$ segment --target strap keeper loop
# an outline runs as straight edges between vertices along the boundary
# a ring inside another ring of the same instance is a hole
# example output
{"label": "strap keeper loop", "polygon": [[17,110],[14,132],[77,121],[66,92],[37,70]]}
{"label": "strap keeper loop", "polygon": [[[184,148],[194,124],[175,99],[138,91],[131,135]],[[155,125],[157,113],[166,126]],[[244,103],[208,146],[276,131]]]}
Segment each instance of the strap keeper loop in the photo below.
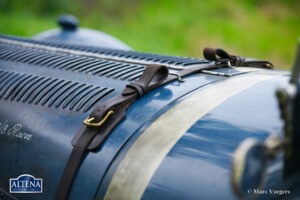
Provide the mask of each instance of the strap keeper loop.
{"label": "strap keeper loop", "polygon": [[139,95],[139,97],[143,96],[148,93],[148,89],[149,90],[147,85],[140,81],[137,81],[130,83],[125,86],[127,87],[133,89],[137,91]]}

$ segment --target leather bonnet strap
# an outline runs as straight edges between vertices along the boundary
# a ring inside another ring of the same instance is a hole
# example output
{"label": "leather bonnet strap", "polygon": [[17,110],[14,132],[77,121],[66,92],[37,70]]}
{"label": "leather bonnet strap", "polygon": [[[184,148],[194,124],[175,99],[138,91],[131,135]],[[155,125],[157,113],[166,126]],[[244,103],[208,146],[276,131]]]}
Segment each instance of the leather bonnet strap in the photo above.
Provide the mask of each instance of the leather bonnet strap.
{"label": "leather bonnet strap", "polygon": [[204,58],[211,61],[215,61],[219,63],[223,63],[223,64],[227,63],[229,67],[232,66],[238,66],[253,67],[273,68],[273,64],[267,61],[254,59],[240,57],[238,56],[231,55],[224,50],[219,48],[214,48],[206,47],[203,51]]}
{"label": "leather bonnet strap", "polygon": [[125,118],[127,109],[134,103],[136,99],[146,94],[150,91],[162,85],[164,85],[172,81],[177,80],[177,77],[182,77],[209,69],[229,66],[227,64],[239,66],[248,66],[270,68],[266,65],[274,66],[267,61],[263,61],[252,59],[247,59],[231,55],[222,49],[206,48],[204,51],[204,57],[209,60],[214,62],[203,64],[194,65],[178,72],[177,76],[169,73],[168,68],[162,65],[150,65],[146,67],[142,75],[138,80],[126,85],[125,89],[121,93],[97,106],[86,120],[72,140],[73,149],[70,155],[63,173],[55,196],[55,200],[63,200],[68,198],[68,195],[74,179],[86,152],[97,150],[116,126]]}
{"label": "leather bonnet strap", "polygon": [[[97,106],[86,121],[86,124],[81,127],[73,139],[72,144],[74,147],[69,158],[60,181],[56,194],[55,199],[60,200],[67,199],[71,186],[86,150],[96,150],[103,142],[116,125],[121,121],[122,121],[129,106],[139,97],[147,93],[148,91],[161,85],[168,76],[168,69],[166,66],[158,65],[148,65],[143,74],[138,81],[128,84],[121,94],[120,94]],[[108,120],[110,123],[103,121],[103,119]]]}

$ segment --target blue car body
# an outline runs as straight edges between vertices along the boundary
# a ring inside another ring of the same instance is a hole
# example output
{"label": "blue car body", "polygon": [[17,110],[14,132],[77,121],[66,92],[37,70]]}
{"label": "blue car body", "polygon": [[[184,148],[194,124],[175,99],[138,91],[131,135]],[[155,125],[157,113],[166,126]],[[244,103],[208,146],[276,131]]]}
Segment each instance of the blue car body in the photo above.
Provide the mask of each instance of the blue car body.
{"label": "blue car body", "polygon": [[[283,123],[275,92],[279,85],[288,83],[290,76],[289,72],[254,68],[235,67],[209,70],[214,73],[223,73],[218,75],[202,73],[191,75],[184,78],[184,82],[175,81],[153,90],[136,101],[128,110],[125,119],[114,129],[101,147],[93,152],[89,152],[84,158],[71,188],[69,199],[116,199],[120,194],[125,199],[238,199],[231,185],[231,166],[233,153],[241,141],[249,137],[264,141],[271,133],[278,132],[282,134]],[[145,66],[138,65],[132,68],[119,61],[102,64],[107,69],[98,73],[92,61],[73,57],[68,62],[57,54],[44,59],[39,55],[39,61],[34,60],[36,55],[46,53],[27,48],[19,50],[12,45],[0,45],[0,190],[7,198],[28,199],[53,199],[65,166],[73,147],[71,141],[85,119],[96,105],[119,94],[127,83],[138,78]],[[283,177],[284,159],[282,154],[272,162],[269,167],[266,190],[289,190],[292,195],[299,193],[298,184],[295,180],[292,188]],[[16,178],[23,174],[30,174],[37,178],[43,178],[43,193],[10,194],[9,178]],[[282,196],[268,193],[258,196],[259,199],[270,199]],[[199,63],[207,61],[199,59]],[[24,52],[29,49],[28,55]]]}

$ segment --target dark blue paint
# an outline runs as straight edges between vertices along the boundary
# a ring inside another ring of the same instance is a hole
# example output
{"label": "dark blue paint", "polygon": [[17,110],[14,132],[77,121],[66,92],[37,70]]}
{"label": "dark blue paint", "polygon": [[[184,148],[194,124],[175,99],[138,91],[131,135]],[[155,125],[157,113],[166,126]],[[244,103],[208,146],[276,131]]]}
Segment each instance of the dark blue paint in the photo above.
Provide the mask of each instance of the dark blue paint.
{"label": "dark blue paint", "polygon": [[[239,142],[248,137],[256,137],[261,140],[265,139],[271,130],[277,130],[282,124],[278,118],[278,110],[274,96],[271,95],[275,87],[272,82],[268,82],[228,100],[201,119],[189,130],[175,146],[165,159],[155,174],[142,198],[192,198],[200,194],[204,197],[211,195],[218,195],[224,192],[220,197],[225,195],[229,198],[235,198],[228,183],[231,158],[231,154]],[[44,194],[15,194],[14,196],[24,199],[53,199],[61,176],[72,148],[70,141],[76,133],[88,113],[76,112],[53,107],[25,103],[0,99],[0,121],[5,121],[11,126],[17,123],[23,123],[22,131],[33,135],[32,141],[27,141],[5,135],[0,135],[0,160],[5,162],[0,162],[0,188],[7,192],[9,178],[15,178],[22,174],[31,174],[38,178],[43,178],[44,184]],[[228,78],[209,75],[198,74],[185,78],[184,84],[176,81],[152,91],[135,102],[133,106],[128,109],[127,116],[110,135],[102,146],[95,152],[91,152],[86,155],[75,179],[70,195],[70,199],[93,199],[93,197],[102,198],[116,167],[126,151],[134,141],[153,120],[180,101],[188,94],[208,84]],[[103,86],[116,89],[105,100],[121,92],[127,81],[88,74],[52,68],[1,61],[0,70],[22,73],[30,73],[36,75],[75,81],[81,83]],[[271,178],[276,177],[275,181],[281,180],[277,168]],[[223,69],[219,71],[235,74],[240,74],[235,70]],[[216,194],[213,189],[220,188],[220,193]],[[262,110],[262,115],[258,113],[254,110]],[[264,125],[261,127],[257,127],[259,123]],[[264,121],[267,117],[268,121]]]}
{"label": "dark blue paint", "polygon": [[62,43],[75,44],[80,44],[85,45],[102,47],[109,48],[127,50],[131,50],[131,48],[127,45],[118,39],[103,32],[85,28],[78,28],[79,22],[77,18],[71,15],[62,15],[56,20],[61,29],[54,29],[43,32],[33,37],[38,40],[53,41],[58,41]]}
{"label": "dark blue paint", "polygon": [[[244,91],[237,95],[227,100],[222,104],[218,106],[192,126],[167,155],[154,175],[143,196],[143,199],[225,199],[237,199],[232,190],[230,182],[230,175],[232,156],[233,152],[241,141],[248,137],[256,138],[262,141],[272,132],[280,130],[282,126],[277,103],[275,96],[275,90],[279,83],[286,81],[286,78],[283,78],[265,82]],[[276,164],[272,164],[272,170],[269,174],[270,183],[281,183],[282,179],[282,157]],[[276,186],[272,185],[273,189]]]}
{"label": "dark blue paint", "polygon": [[85,28],[79,28],[77,29],[61,29],[63,30],[58,29],[54,29],[43,32],[35,36],[34,35],[34,39],[48,41],[57,41],[61,43],[74,44],[93,46],[100,47],[118,49],[127,50],[131,50],[131,48],[127,45],[118,39],[103,32]]}
{"label": "dark blue paint", "polygon": [[252,194],[249,194],[249,189],[257,188],[263,181],[265,174],[264,170],[266,169],[267,165],[267,159],[268,161],[267,155],[266,155],[264,146],[262,144],[258,144],[256,145],[251,147],[247,153],[245,163],[245,168],[240,182],[239,182],[241,190],[241,191],[244,195],[248,195],[250,196]]}
{"label": "dark blue paint", "polygon": [[[205,76],[195,76],[188,78],[188,80],[179,87],[178,83],[175,82],[164,87],[158,89],[151,92],[147,95],[140,99],[136,101],[134,105],[128,109],[126,119],[119,124],[117,129],[114,130],[96,154],[90,153],[82,165],[78,173],[78,176],[85,177],[84,173],[88,172],[93,176],[99,177],[103,177],[115,156],[126,142],[136,130],[150,119],[160,110],[171,102],[183,95],[186,94],[187,90],[192,90],[197,88],[201,85],[206,84],[212,81],[216,81],[215,77],[212,79]],[[82,179],[75,179],[73,186],[73,190],[77,190],[75,195],[84,198],[86,194],[85,190],[91,190],[88,185],[83,185]],[[163,96],[164,92],[167,92],[168,99],[164,98],[160,99],[156,96]],[[91,166],[94,166],[98,169],[94,171],[91,170]],[[198,86],[194,85],[195,81],[199,84]],[[170,91],[173,91],[171,96]],[[87,179],[90,177],[86,177]],[[74,193],[70,194],[73,195]]]}
{"label": "dark blue paint", "polygon": [[[0,186],[3,190],[8,191],[8,182],[9,178],[18,176],[25,173],[34,175],[35,177],[44,179],[44,193],[40,194],[15,194],[14,196],[24,199],[52,199],[57,188],[60,176],[61,176],[72,148],[70,142],[82,123],[83,119],[87,117],[88,113],[65,110],[58,108],[19,102],[0,99],[0,121],[6,121],[11,126],[17,123],[22,123],[23,126],[22,131],[33,135],[32,141],[24,141],[17,138],[4,135],[0,135],[0,159],[6,163],[1,162],[0,167],[3,173],[0,174]],[[92,199],[95,194],[103,176],[118,152],[135,131],[155,115],[159,111],[180,97],[202,86],[221,79],[224,77],[205,75],[195,75],[186,78],[186,82],[180,84],[176,81],[158,89],[152,91],[147,95],[138,100],[127,112],[127,117],[111,134],[103,146],[96,152],[91,152],[85,157],[74,182],[70,195],[70,199]],[[1,64],[1,70],[25,73],[29,72],[35,75],[46,76],[75,81],[82,83],[111,87],[116,88],[114,92],[105,98],[107,99],[119,93],[125,86],[127,82],[121,80],[96,76],[89,74],[75,72],[51,68],[47,68],[31,65],[25,65],[3,61]]]}

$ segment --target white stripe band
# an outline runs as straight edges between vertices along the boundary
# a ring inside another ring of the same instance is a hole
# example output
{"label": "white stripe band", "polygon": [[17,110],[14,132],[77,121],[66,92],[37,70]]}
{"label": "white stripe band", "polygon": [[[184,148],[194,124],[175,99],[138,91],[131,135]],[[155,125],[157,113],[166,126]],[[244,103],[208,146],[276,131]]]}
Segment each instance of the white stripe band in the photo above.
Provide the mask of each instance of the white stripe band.
{"label": "white stripe band", "polygon": [[189,128],[201,118],[214,108],[221,104],[227,99],[256,84],[276,76],[252,74],[247,75],[242,75],[227,79],[227,80],[213,84],[203,89],[197,93],[181,102],[155,120],[135,142],[130,148],[121,162],[112,178],[104,199],[133,200],[141,198],[154,173],[168,153]]}

